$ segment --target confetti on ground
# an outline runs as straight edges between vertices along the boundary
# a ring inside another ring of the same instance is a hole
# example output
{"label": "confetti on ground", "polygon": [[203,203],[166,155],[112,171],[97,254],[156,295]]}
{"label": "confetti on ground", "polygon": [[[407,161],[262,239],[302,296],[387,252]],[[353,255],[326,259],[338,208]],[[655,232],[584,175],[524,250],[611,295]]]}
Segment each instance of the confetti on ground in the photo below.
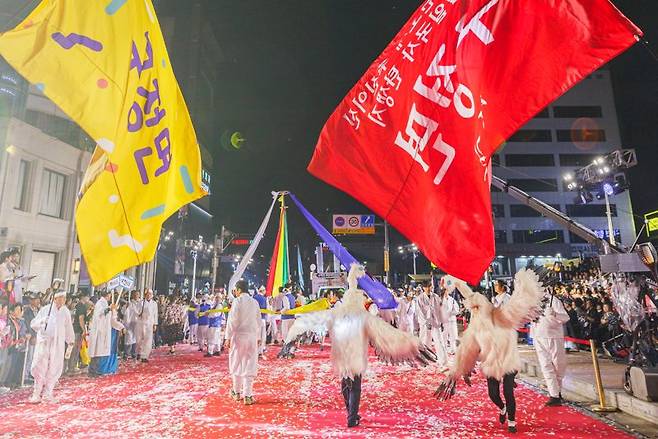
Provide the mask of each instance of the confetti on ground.
{"label": "confetti on ground", "polygon": [[[314,345],[301,348],[293,360],[275,360],[276,347],[270,348],[268,360],[262,361],[255,387],[256,406],[245,406],[228,398],[230,382],[227,371],[227,356],[205,358],[194,347],[184,346],[172,357],[165,348],[156,350],[150,363],[122,362],[117,375],[93,379],[83,376],[64,379],[56,391],[58,403],[31,405],[26,402],[32,389],[24,389],[0,398],[0,437],[41,438],[55,437],[82,438],[120,437],[125,438],[263,438],[267,437],[322,438],[489,438],[510,437],[497,420],[497,409],[488,400],[485,380],[479,375],[474,376],[472,389],[460,383],[453,400],[441,403],[432,398],[432,393],[442,377],[435,368],[417,369],[382,365],[372,357],[371,368],[364,377],[361,409],[362,425],[355,429],[346,429],[346,415],[338,383],[332,374],[328,350],[321,351]],[[516,388],[519,432],[515,437],[558,438],[625,438],[629,435],[569,407],[544,408],[546,398],[522,384]]]}

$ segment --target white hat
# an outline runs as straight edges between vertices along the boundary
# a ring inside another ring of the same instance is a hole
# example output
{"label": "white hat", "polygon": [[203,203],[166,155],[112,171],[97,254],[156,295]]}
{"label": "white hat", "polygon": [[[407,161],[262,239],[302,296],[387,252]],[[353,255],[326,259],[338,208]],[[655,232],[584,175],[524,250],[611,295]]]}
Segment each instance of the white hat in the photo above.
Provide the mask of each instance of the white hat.
{"label": "white hat", "polygon": [[59,291],[54,294],[53,298],[64,297],[66,297],[66,291]]}

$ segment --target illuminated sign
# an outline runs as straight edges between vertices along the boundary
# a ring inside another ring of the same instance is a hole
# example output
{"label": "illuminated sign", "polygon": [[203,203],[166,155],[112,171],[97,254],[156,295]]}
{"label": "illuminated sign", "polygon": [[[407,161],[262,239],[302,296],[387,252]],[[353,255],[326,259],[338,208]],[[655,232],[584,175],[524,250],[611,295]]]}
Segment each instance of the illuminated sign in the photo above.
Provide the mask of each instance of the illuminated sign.
{"label": "illuminated sign", "polygon": [[646,226],[647,233],[648,237],[658,237],[658,210],[644,215]]}
{"label": "illuminated sign", "polygon": [[210,193],[210,188],[211,176],[209,172],[205,169],[202,169],[202,177],[201,188],[205,191],[209,193]]}

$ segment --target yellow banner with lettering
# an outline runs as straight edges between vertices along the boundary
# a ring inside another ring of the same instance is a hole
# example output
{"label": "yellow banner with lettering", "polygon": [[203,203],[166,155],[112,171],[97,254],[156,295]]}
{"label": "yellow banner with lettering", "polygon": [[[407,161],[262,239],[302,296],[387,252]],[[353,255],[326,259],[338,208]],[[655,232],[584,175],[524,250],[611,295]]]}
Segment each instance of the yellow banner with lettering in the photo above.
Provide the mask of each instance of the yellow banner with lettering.
{"label": "yellow banner with lettering", "polygon": [[92,282],[96,285],[107,281],[127,268],[152,260],[158,244],[162,223],[182,206],[207,194],[201,187],[201,159],[197,140],[187,108],[172,69],[158,21],[151,0],[134,1],[120,0],[44,0],[20,25],[0,36],[0,54],[20,73],[54,102],[98,143],[78,195],[76,222],[79,240]]}

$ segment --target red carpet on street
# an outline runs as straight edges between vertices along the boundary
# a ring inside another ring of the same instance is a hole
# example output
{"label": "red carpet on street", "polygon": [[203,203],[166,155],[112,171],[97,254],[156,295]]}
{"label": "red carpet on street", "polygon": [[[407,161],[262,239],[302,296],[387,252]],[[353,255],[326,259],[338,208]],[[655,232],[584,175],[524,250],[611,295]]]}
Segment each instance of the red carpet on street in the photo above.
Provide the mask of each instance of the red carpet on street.
{"label": "red carpet on street", "polygon": [[[156,350],[149,364],[122,361],[118,375],[93,379],[83,376],[63,379],[56,391],[57,403],[27,404],[32,389],[25,389],[0,397],[0,437],[19,438],[94,438],[99,437],[144,438],[276,438],[280,437],[419,438],[494,438],[510,436],[497,420],[497,409],[488,399],[485,380],[476,375],[472,389],[460,382],[457,395],[448,402],[438,402],[431,395],[442,377],[435,368],[417,369],[382,365],[372,357],[371,367],[364,378],[361,408],[362,424],[354,429],[346,429],[346,414],[338,383],[332,374],[328,350],[320,351],[317,345],[301,347],[294,360],[275,360],[275,347],[270,349],[268,360],[262,361],[255,387],[256,405],[246,406],[229,399],[230,380],[227,370],[227,356],[207,358],[190,346],[181,347],[173,357],[164,348]],[[630,438],[626,433],[568,407],[547,408],[543,406],[546,397],[520,383],[516,391],[518,437],[557,438]]]}

